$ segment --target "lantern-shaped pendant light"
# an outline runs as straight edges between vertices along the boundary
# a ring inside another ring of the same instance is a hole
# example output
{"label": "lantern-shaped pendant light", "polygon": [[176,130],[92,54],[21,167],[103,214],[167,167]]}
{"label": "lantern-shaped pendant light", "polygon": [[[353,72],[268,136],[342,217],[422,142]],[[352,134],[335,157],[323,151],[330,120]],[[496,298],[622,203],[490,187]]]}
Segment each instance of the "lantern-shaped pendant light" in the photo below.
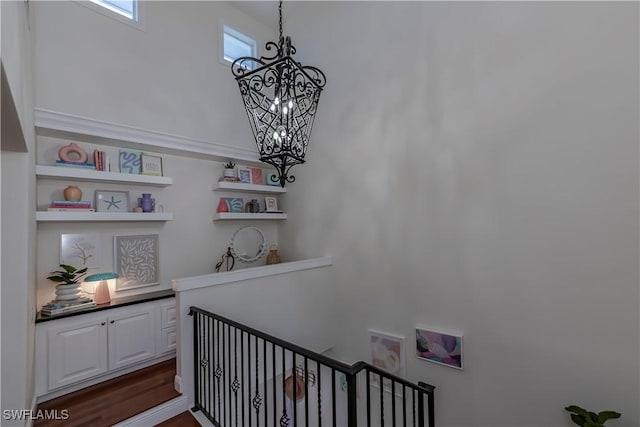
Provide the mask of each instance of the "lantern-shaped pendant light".
{"label": "lantern-shaped pendant light", "polygon": [[265,47],[267,51],[276,50],[272,56],[250,57],[242,57],[235,60],[232,65],[232,72],[237,81],[257,145],[261,162],[273,165],[279,175],[267,177],[272,181],[279,180],[281,186],[294,181],[295,177],[289,173],[292,166],[304,163],[307,149],[321,91],[327,82],[324,73],[315,67],[302,65],[291,58],[296,51],[289,37],[283,37],[282,14],[282,1],[279,1],[279,43],[268,42]]}

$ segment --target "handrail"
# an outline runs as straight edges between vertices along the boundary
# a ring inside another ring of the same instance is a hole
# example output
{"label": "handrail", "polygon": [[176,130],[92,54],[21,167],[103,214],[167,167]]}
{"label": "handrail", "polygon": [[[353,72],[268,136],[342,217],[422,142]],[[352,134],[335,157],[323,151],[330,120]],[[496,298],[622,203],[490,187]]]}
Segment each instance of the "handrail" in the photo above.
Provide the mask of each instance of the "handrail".
{"label": "handrail", "polygon": [[[414,426],[435,426],[435,386],[423,382],[413,383],[362,360],[350,365],[230,319],[191,305],[188,314],[193,317],[194,347],[194,383],[195,401],[192,410],[199,411],[211,422],[220,427],[252,425],[252,415],[257,425],[268,427],[286,426],[298,427],[298,421],[309,427],[310,417],[317,418],[320,427],[323,415],[328,422],[331,416],[333,427],[337,426],[338,411],[343,418],[340,425],[359,427],[358,413],[366,417],[366,422],[369,427],[373,417],[379,417],[380,426],[390,419],[393,425]],[[367,380],[363,398],[358,404],[359,393],[358,377]],[[316,409],[309,407],[309,385],[317,385],[313,396]],[[338,407],[338,386],[347,395],[342,395],[343,409]],[[276,382],[276,374],[281,365],[282,376]],[[299,412],[297,401],[303,398],[304,403]],[[285,379],[288,364],[293,374]],[[380,390],[372,393],[370,386],[375,386]],[[290,362],[285,361],[287,352],[291,355]],[[343,375],[338,385],[336,374]],[[308,361],[315,365],[308,370]]]}
{"label": "handrail", "polygon": [[233,320],[191,305],[188,315],[192,317],[194,313],[200,313],[226,323],[236,328],[256,336],[267,340],[279,346],[289,349],[302,356],[308,357],[318,361],[330,368],[333,368],[347,375],[356,375],[365,369],[408,387],[427,393],[434,393],[435,386],[422,382],[416,384],[381,369],[364,361],[359,361],[350,365],[313,351],[243,324]]}

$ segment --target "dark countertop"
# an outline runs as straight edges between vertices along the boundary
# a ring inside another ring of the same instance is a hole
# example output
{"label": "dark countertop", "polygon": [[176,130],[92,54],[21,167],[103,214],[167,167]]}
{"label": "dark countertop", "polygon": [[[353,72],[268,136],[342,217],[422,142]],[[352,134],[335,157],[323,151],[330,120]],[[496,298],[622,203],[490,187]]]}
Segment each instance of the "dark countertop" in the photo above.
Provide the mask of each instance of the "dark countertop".
{"label": "dark countertop", "polygon": [[82,310],[51,316],[42,316],[39,311],[34,322],[39,323],[64,318],[86,314],[104,310],[108,310],[113,308],[142,303],[156,300],[174,297],[175,293],[171,288],[166,290],[158,291],[118,298],[113,298],[110,303],[97,305],[94,307]]}

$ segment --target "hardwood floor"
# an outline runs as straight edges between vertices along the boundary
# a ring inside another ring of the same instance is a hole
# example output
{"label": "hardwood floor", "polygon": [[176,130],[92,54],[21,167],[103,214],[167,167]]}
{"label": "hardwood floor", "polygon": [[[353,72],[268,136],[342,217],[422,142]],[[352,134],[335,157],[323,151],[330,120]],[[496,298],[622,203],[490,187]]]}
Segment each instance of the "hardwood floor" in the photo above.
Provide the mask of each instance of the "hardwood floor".
{"label": "hardwood floor", "polygon": [[[68,420],[37,420],[33,425],[38,427],[61,426],[69,427],[78,426],[90,426],[95,427],[110,426],[181,395],[174,390],[175,359],[171,359],[149,367],[69,394],[43,403],[37,406],[40,410],[68,410]],[[192,424],[172,424],[176,426],[181,425],[189,426]]]}
{"label": "hardwood floor", "polygon": [[193,417],[190,412],[184,412],[164,422],[157,425],[157,427],[200,427],[200,423]]}

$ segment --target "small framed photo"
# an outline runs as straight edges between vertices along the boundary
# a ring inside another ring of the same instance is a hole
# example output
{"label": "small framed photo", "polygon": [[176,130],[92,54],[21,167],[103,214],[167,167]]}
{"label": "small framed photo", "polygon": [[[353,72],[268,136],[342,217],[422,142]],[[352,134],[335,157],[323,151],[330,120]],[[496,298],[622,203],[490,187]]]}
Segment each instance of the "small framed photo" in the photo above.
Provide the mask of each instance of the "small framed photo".
{"label": "small framed photo", "polygon": [[[369,330],[369,339],[371,364],[396,376],[404,377],[405,373],[405,362],[404,337],[385,333],[374,330]],[[377,387],[380,383],[380,375],[371,373],[371,383]],[[384,382],[385,388],[391,388],[391,380],[385,377]]]}
{"label": "small framed photo", "polygon": [[265,197],[265,200],[266,212],[278,212],[277,199],[278,198],[272,197]]}
{"label": "small framed photo", "polygon": [[416,328],[416,357],[425,360],[453,368],[463,370],[462,346],[463,335],[439,330],[420,328]]}
{"label": "small framed photo", "polygon": [[118,213],[129,212],[129,191],[114,191],[96,190],[95,195],[95,204],[97,212],[113,212]]}
{"label": "small framed photo", "polygon": [[146,155],[148,154],[141,154],[141,175],[161,176],[163,175],[162,166],[162,159],[161,157]]}
{"label": "small framed photo", "polygon": [[238,176],[238,178],[241,183],[245,183],[250,184],[252,183],[252,173],[251,168],[243,166],[238,166],[237,170]]}

